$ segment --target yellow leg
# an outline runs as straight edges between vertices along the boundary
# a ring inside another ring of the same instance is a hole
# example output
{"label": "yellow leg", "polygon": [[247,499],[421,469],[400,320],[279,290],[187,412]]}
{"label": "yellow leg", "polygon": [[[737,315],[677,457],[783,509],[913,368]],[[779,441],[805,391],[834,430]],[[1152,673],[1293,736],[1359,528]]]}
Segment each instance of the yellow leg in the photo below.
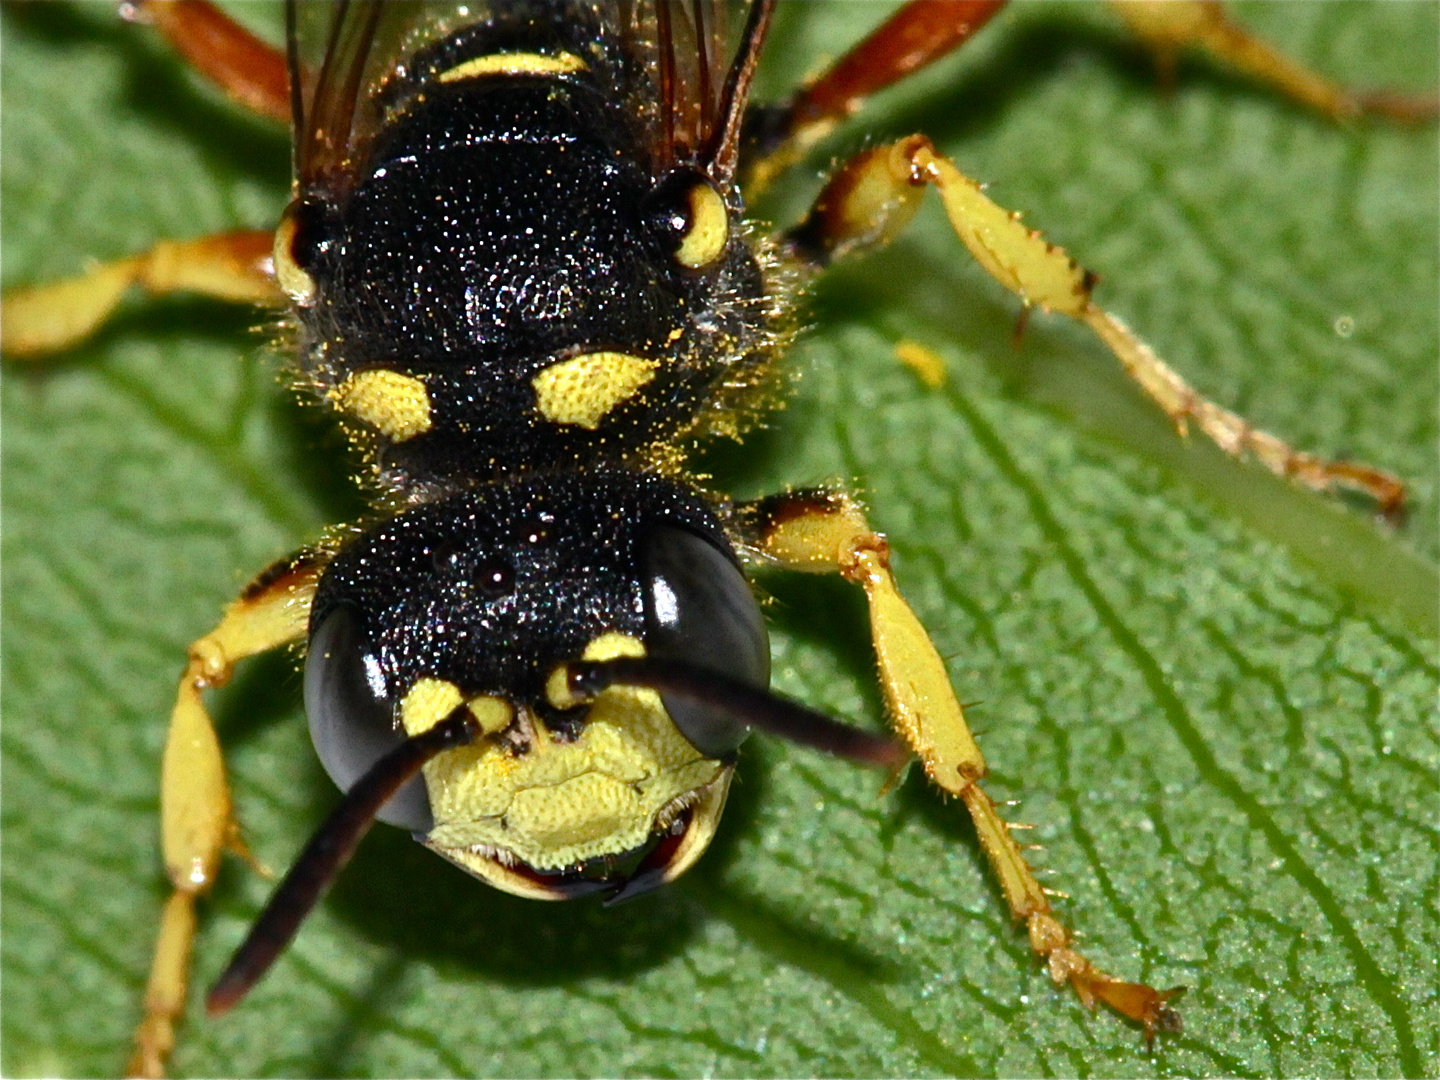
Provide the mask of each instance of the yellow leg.
{"label": "yellow leg", "polygon": [[808,218],[790,234],[797,253],[821,263],[859,249],[887,242],[913,217],[926,186],[936,187],[953,229],[983,269],[1020,298],[1027,311],[1033,306],[1062,313],[1090,327],[1118,359],[1130,376],[1163,409],[1183,436],[1191,423],[1225,451],[1237,457],[1251,454],[1274,473],[1322,491],[1343,487],[1359,490],[1374,500],[1382,514],[1393,519],[1404,511],[1405,486],[1394,476],[1362,464],[1330,461],[1293,449],[1277,437],[1256,429],[1241,417],[1203,398],[1119,319],[1096,305],[1091,297],[1095,276],[987,196],[924,136],[916,135],[860,153],[833,175]]}
{"label": "yellow leg", "polygon": [[96,265],[80,276],[48,284],[11,291],[0,300],[0,351],[10,360],[28,360],[75,345],[89,335],[114,311],[127,289],[138,285],[155,295],[185,290],[237,302],[278,303],[283,299],[274,282],[271,261],[273,233],[253,231],[238,231],[179,242],[164,241],[138,256]]}
{"label": "yellow leg", "polygon": [[792,492],[738,508],[739,519],[754,553],[789,570],[839,573],[865,590],[883,694],[893,726],[920,758],[927,775],[939,788],[962,799],[972,818],[985,854],[998,878],[1013,916],[1026,924],[1032,948],[1045,962],[1056,985],[1070,984],[1088,1008],[1100,1001],[1144,1026],[1148,1039],[1158,1030],[1179,1031],[1181,1018],[1166,1004],[1182,990],[1158,991],[1146,985],[1124,982],[1098,969],[1070,946],[1070,933],[1054,915],[1047,892],[1037,881],[1010,829],[979,782],[987,773],[985,760],[967,725],[944,664],[924,628],[898,590],[889,566],[889,549],[884,537],[872,531],[857,503],[839,492]]}
{"label": "yellow leg", "polygon": [[1154,50],[1163,81],[1173,83],[1176,52],[1183,47],[1196,47],[1221,64],[1268,85],[1284,95],[1335,120],[1349,120],[1367,113],[1404,123],[1418,123],[1434,118],[1440,105],[1440,95],[1408,95],[1391,93],[1358,94],[1308,69],[1230,20],[1218,0],[1112,0],[1114,7],[1131,29]]}
{"label": "yellow leg", "polygon": [[227,847],[247,856],[234,819],[219,741],[202,700],[202,690],[227,683],[237,661],[301,637],[306,632],[311,601],[322,563],[318,557],[306,554],[280,563],[263,573],[227,611],[216,629],[190,646],[188,664],[181,680],[163,759],[161,783],[162,853],[173,891],[164,909],[144,1003],[145,1014],[135,1033],[135,1050],[126,1071],[133,1076],[160,1077],[174,1041],[174,1027],[184,1013],[189,959],[196,921],[195,900],[212,888],[222,850]]}

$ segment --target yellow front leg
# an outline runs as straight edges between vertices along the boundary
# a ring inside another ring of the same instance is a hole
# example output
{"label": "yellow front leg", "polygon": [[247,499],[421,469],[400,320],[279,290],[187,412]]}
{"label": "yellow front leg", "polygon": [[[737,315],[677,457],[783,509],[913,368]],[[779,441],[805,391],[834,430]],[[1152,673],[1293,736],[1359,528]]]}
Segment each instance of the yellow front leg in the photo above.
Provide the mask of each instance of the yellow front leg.
{"label": "yellow front leg", "polygon": [[217,628],[191,645],[187,667],[181,679],[162,762],[161,791],[162,854],[173,891],[164,909],[144,1002],[144,1016],[135,1033],[135,1050],[126,1070],[131,1076],[160,1077],[174,1041],[174,1027],[184,1012],[189,959],[196,921],[195,900],[212,888],[223,849],[228,848],[248,857],[235,822],[219,739],[201,698],[203,690],[227,683],[237,661],[302,637],[307,630],[310,608],[323,559],[306,552],[264,571],[226,611]]}
{"label": "yellow front leg", "polygon": [[883,536],[872,531],[856,501],[840,492],[798,491],[738,507],[737,516],[751,552],[786,569],[808,572],[837,572],[866,591],[880,682],[892,724],[919,757],[928,777],[943,790],[961,798],[971,816],[985,854],[999,880],[1012,916],[1026,924],[1032,948],[1043,958],[1056,985],[1070,984],[1088,1008],[1101,1001],[1144,1026],[1148,1040],[1156,1031],[1180,1031],[1180,1017],[1167,1005],[1183,988],[1158,991],[1146,985],[1121,981],[1098,969],[1070,946],[1070,933],[1055,916],[1046,890],[1039,884],[1011,830],[979,783],[987,772],[986,762],[967,724],[943,662],[929,636],[898,589],[889,564],[889,546]]}
{"label": "yellow front leg", "polygon": [[1205,399],[1118,318],[1096,305],[1091,296],[1097,277],[1020,220],[1020,216],[998,205],[935,148],[926,136],[916,135],[857,154],[833,175],[806,220],[789,234],[796,253],[819,264],[890,241],[914,215],[927,185],[936,188],[954,232],[985,271],[1021,299],[1024,314],[1034,307],[1062,313],[1089,327],[1118,359],[1130,377],[1163,409],[1183,436],[1191,423],[1231,456],[1253,456],[1274,473],[1322,492],[1345,486],[1373,498],[1381,514],[1394,520],[1403,513],[1406,492],[1400,479],[1364,464],[1328,460],[1295,450],[1276,436],[1256,429],[1243,418]]}

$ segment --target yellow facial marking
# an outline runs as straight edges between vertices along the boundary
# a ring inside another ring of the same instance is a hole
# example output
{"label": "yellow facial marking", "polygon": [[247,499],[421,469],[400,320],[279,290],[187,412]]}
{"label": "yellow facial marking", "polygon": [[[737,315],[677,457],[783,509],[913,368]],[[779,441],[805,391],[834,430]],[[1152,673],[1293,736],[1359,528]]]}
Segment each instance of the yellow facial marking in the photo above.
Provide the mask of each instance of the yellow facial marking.
{"label": "yellow facial marking", "polygon": [[[411,736],[423,733],[448,716],[465,698],[454,684],[444,680],[427,677],[417,681],[403,699],[401,707],[401,722],[406,733]],[[515,715],[511,705],[502,699],[489,696],[479,696],[465,703],[485,735],[496,734],[509,726]]]}
{"label": "yellow facial marking", "polygon": [[[617,632],[609,632],[598,637],[589,643],[580,659],[588,661],[600,661],[621,657],[642,657],[646,655],[644,645],[636,638]],[[584,702],[571,693],[568,683],[568,673],[565,665],[561,664],[554,669],[547,680],[545,689],[547,700],[557,709],[570,709]]]}
{"label": "yellow facial marking", "polygon": [[644,657],[646,653],[643,643],[629,635],[616,632],[608,632],[591,641],[584,651],[581,660],[598,662],[623,657]]}
{"label": "yellow facial marking", "polygon": [[297,226],[294,216],[288,211],[283,215],[275,234],[272,256],[276,285],[298,306],[305,307],[314,302],[316,294],[316,284],[313,278],[295,262],[292,252]]}
{"label": "yellow facial marking", "polygon": [[588,65],[579,57],[567,52],[550,55],[536,53],[515,52],[492,54],[471,59],[445,71],[438,76],[438,82],[447,83],[480,77],[498,75],[553,75],[568,74],[586,70]]}
{"label": "yellow facial marking", "polygon": [[512,706],[502,699],[489,696],[482,696],[468,701],[468,708],[475,718],[484,734],[489,735],[498,733],[508,727],[514,718],[514,711]]}
{"label": "yellow facial marking", "polygon": [[553,423],[574,425],[593,430],[610,411],[630,398],[654,377],[658,362],[619,352],[595,352],[574,357],[549,366],[532,379],[540,415]]}
{"label": "yellow facial marking", "polygon": [[547,679],[545,687],[546,698],[551,705],[558,709],[563,710],[573,708],[583,703],[582,699],[575,696],[570,690],[568,682],[568,671],[566,665],[562,664],[555,668]]}
{"label": "yellow facial marking", "polygon": [[688,197],[691,224],[676,253],[676,259],[682,265],[691,269],[703,268],[718,259],[726,247],[729,236],[729,214],[724,202],[718,192],[707,183],[700,182],[689,188]]}
{"label": "yellow facial marking", "polygon": [[426,432],[432,427],[430,401],[427,388],[421,379],[390,370],[374,369],[353,374],[330,392],[329,397],[341,410],[370,424],[391,440],[401,442]]}
{"label": "yellow facial marking", "polygon": [[401,707],[401,717],[402,725],[407,734],[412,737],[427,731],[446,717],[465,700],[461,692],[454,684],[444,680],[427,677],[417,681],[403,699]]}
{"label": "yellow facial marking", "polygon": [[[489,739],[450,751],[425,766],[435,826],[426,841],[434,850],[501,888],[524,895],[543,895],[522,879],[497,868],[497,861],[513,858],[538,869],[560,869],[597,857],[633,850],[648,839],[662,815],[724,789],[715,782],[729,767],[703,756],[680,735],[654,690],[614,686],[594,698],[578,738],[566,741],[553,736],[537,723],[533,745],[520,755]],[[587,661],[644,655],[643,643],[628,635],[608,633],[592,641],[582,654]]]}

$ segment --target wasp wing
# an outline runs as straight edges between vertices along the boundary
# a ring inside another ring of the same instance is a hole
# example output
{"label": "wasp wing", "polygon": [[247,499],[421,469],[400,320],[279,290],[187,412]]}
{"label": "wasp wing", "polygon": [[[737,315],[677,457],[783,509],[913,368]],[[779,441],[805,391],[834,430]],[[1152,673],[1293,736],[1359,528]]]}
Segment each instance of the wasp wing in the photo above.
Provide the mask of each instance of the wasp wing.
{"label": "wasp wing", "polygon": [[733,170],[734,145],[764,27],[756,12],[768,13],[768,2],[749,12],[748,5],[718,0],[520,0],[487,4],[409,0],[337,0],[325,3],[290,0],[287,6],[287,49],[291,71],[295,174],[301,189],[340,198],[348,191],[369,144],[395,109],[404,107],[410,97],[386,90],[401,83],[413,89],[438,71],[425,71],[426,50],[469,27],[488,23],[527,27],[529,41],[544,41],[548,29],[556,46],[582,35],[592,54],[603,61],[600,77],[646,128],[657,176],[680,164],[693,164],[726,178]]}
{"label": "wasp wing", "polygon": [[473,16],[464,14],[465,5],[349,0],[322,3],[291,0],[287,5],[287,50],[291,72],[295,175],[303,190],[320,189],[337,196],[347,190],[356,165],[372,137],[383,127],[387,112],[380,89],[403,68],[408,58],[427,41],[435,40]]}
{"label": "wasp wing", "polygon": [[636,109],[651,123],[649,143],[654,150],[654,168],[658,176],[681,163],[695,165],[718,179],[728,179],[733,172],[741,118],[747,103],[749,88],[773,7],[773,0],[762,0],[757,4],[720,0],[629,0],[614,6],[629,53],[646,72]]}

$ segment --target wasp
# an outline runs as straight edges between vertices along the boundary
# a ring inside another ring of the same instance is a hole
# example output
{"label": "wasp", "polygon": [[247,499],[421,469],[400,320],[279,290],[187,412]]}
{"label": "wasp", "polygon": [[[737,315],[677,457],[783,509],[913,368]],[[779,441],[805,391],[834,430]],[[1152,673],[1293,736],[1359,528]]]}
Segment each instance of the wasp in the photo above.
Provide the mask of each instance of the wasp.
{"label": "wasp", "polygon": [[[732,20],[710,10],[506,8],[480,23],[449,9],[358,5],[296,9],[287,66],[295,92],[297,191],[275,239],[258,248],[293,305],[299,381],[343,416],[364,456],[376,506],[355,530],[322,540],[255,579],[215,632],[194,645],[167,757],[166,834],[183,834],[141,1042],[143,1068],[157,1067],[177,1015],[195,895],[208,886],[220,847],[237,839],[213,756],[200,695],[243,652],[308,637],[303,696],[324,766],[350,794],[280,890],[210,1000],[226,1007],[273,955],[278,926],[296,921],[341,854],[375,813],[501,889],[529,897],[631,896],[679,876],[711,841],[745,731],[754,726],[893,769],[901,759],[890,741],[847,730],[764,690],[770,654],[743,567],[769,564],[850,578],[867,593],[887,705],[911,748],[970,811],[1008,899],[1059,980],[1155,1028],[1178,1025],[1164,994],[1094,969],[1071,940],[979,780],[983,769],[939,657],[890,578],[888,548],[855,500],[837,489],[806,489],[739,502],[721,496],[686,467],[692,443],[743,429],[776,392],[768,385],[794,325],[788,302],[799,279],[896,231],[918,195],[933,187],[959,222],[1008,223],[930,143],[902,137],[872,146],[834,169],[811,213],[772,237],[744,222],[740,186],[837,118],[803,119],[803,108],[744,115],[768,8]],[[1091,279],[1040,241],[1033,266],[1061,276],[1076,314],[1142,368],[1145,346],[1089,299]],[[1393,506],[1384,478],[1285,455],[1285,468],[1323,481],[1356,479]],[[186,261],[246,283],[246,248],[232,241]],[[461,331],[500,351],[501,362],[446,367]],[[616,757],[640,782],[591,769],[601,738],[628,742]],[[567,770],[582,755],[591,791],[559,792],[544,770]],[[506,125],[478,114],[509,99],[531,111]],[[426,167],[448,155],[468,166],[425,187]],[[1064,311],[1064,299],[1022,279],[1026,299]],[[514,813],[473,813],[496,785]],[[460,255],[471,271],[423,266],[427,258]],[[1012,243],[1029,268],[1026,229]]]}

